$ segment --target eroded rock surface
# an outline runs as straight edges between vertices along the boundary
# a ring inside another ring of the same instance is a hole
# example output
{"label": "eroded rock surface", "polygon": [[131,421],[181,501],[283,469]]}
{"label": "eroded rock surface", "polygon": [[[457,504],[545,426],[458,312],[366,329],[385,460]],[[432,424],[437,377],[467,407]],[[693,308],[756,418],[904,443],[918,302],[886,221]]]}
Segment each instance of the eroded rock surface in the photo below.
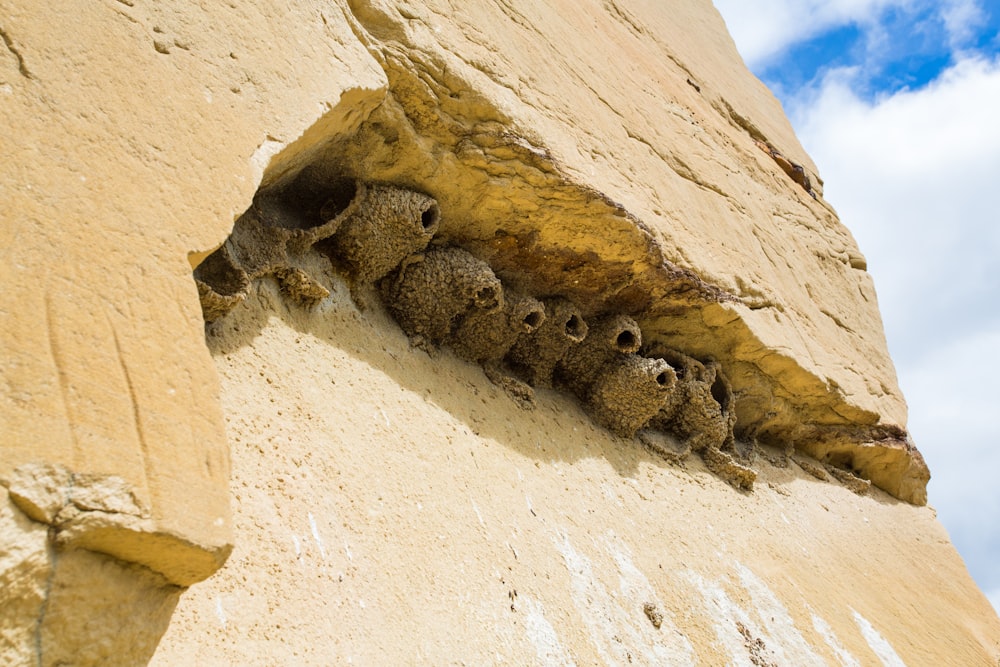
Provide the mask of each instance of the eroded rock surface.
{"label": "eroded rock surface", "polygon": [[[347,20],[387,76],[387,95],[354,133],[308,139],[313,161],[307,175],[315,184],[349,178],[407,186],[434,197],[440,209],[439,240],[468,249],[519,290],[536,296],[569,298],[586,318],[613,312],[634,317],[647,337],[693,357],[719,363],[733,386],[737,432],[744,438],[783,447],[789,444],[825,461],[843,448],[863,450],[858,470],[877,485],[910,502],[925,503],[928,472],[915,447],[881,437],[887,428],[905,432],[905,408],[884,342],[871,280],[855,243],[822,196],[821,182],[772,96],[757,81],[719,63],[739,61],[729,40],[695,41],[679,25],[719,18],[697,2],[677,9],[669,20],[651,4],[622,7],[594,3],[567,14],[539,7],[474,6],[461,11],[437,2],[400,10],[391,0],[352,3]],[[646,63],[618,78],[602,76],[607,66],[584,42]],[[564,45],[539,62],[533,55],[557,42]],[[534,23],[546,25],[546,46],[539,46]],[[534,385],[545,385],[547,370],[538,364]]]}
{"label": "eroded rock surface", "polygon": [[[700,83],[683,98],[688,119],[722,117],[724,124],[697,141],[734,141],[768,157],[797,190],[759,188],[721,219],[744,218],[755,233],[751,242],[727,222],[707,237],[688,236],[684,246],[672,244],[664,226],[670,217],[659,209],[650,215],[645,202],[620,203],[614,186],[596,190],[574,168],[579,156],[559,155],[541,140],[524,138],[541,119],[528,107],[465,102],[459,97],[442,101],[440,90],[486,85],[466,63],[452,63],[448,52],[416,48],[429,37],[412,23],[398,25],[393,13],[364,3],[353,6],[353,25],[384,69],[390,85],[385,99],[352,134],[334,133],[309,148],[315,161],[270,183],[272,188],[320,191],[338,182],[395,183],[400,192],[428,193],[407,220],[372,205],[358,207],[352,232],[333,233],[323,250],[355,283],[370,284],[383,278],[382,296],[408,333],[433,348],[453,337],[470,306],[447,303],[454,297],[425,275],[423,287],[399,290],[397,283],[422,259],[415,253],[434,236],[441,247],[462,247],[514,289],[537,298],[570,302],[581,318],[626,317],[650,341],[712,364],[698,371],[726,378],[724,419],[705,418],[705,434],[721,428],[726,445],[703,445],[692,429],[701,407],[667,422],[699,452],[709,451],[714,466],[749,486],[748,456],[735,453],[734,438],[802,451],[825,462],[844,458],[844,449],[865,452],[849,462],[858,474],[907,502],[925,503],[928,472],[922,458],[905,436],[904,413],[887,354],[860,254],[821,196],[818,178],[787,129],[752,117]],[[576,342],[544,324],[512,342],[507,361],[531,387],[563,383],[585,401],[602,360],[595,357],[596,335],[574,352]],[[641,157],[629,141],[628,153],[657,173],[657,158],[685,177],[683,183],[657,182],[659,190],[645,194],[656,199],[697,185],[699,197],[733,199],[727,190],[712,185],[660,150]],[[732,258],[741,274],[724,277],[701,260],[718,254],[711,244],[730,235],[735,245],[756,252],[773,242],[782,247]],[[765,201],[795,203],[794,220],[809,220],[814,237],[784,228],[784,215],[754,213]],[[781,268],[823,277],[816,281],[791,281],[767,265],[781,253]],[[863,334],[834,311],[846,309],[869,319]],[[829,350],[840,346],[855,359],[847,366],[833,362]],[[629,137],[646,120],[626,114],[621,120]],[[814,285],[840,285],[844,291],[824,297]],[[508,376],[493,361],[487,371],[498,381]],[[836,263],[829,263],[831,235],[836,236]],[[729,178],[760,178],[734,168]],[[881,367],[857,375],[854,366],[869,364]],[[685,390],[699,406],[702,391]],[[530,393],[520,384],[517,391],[530,405]],[[416,294],[425,294],[427,304],[415,305]],[[561,340],[557,350],[542,349]],[[450,35],[461,45],[466,36]]]}
{"label": "eroded rock surface", "polygon": [[[153,570],[89,550],[71,540],[53,539],[50,527],[37,519],[61,506],[64,514],[69,507],[56,500],[57,492],[34,494],[21,480],[12,481],[10,490],[0,485],[0,583],[3,593],[3,606],[0,615],[0,656],[7,665],[144,665],[151,659],[183,590]],[[104,493],[100,483],[81,482],[79,499],[72,501],[74,510],[117,512],[128,507],[108,507],[115,497],[124,500],[119,493]],[[94,503],[104,509],[90,507]]]}
{"label": "eroded rock surface", "polygon": [[[4,647],[46,645],[44,661],[57,662],[84,644],[95,662],[136,632],[145,655],[164,627],[160,620],[116,634],[124,607],[95,602],[95,623],[80,623],[80,637],[61,646],[54,624],[42,644],[34,640],[38,605],[83,608],[87,571],[101,572],[121,600],[150,589],[149,618],[164,619],[179,587],[205,578],[222,565],[231,546],[229,451],[215,365],[206,349],[203,313],[222,322],[262,296],[274,276],[299,308],[335,299],[314,249],[345,263],[359,296],[435,235],[438,247],[461,247],[493,272],[501,285],[495,315],[505,294],[531,295],[545,305],[545,322],[517,337],[498,369],[495,352],[481,362],[500,383],[509,371],[533,387],[548,387],[565,352],[586,339],[586,321],[616,314],[633,318],[648,344],[661,344],[729,380],[694,393],[680,376],[670,392],[697,394],[687,413],[663,417],[664,424],[738,487],[751,483],[752,443],[814,457],[818,469],[861,491],[870,485],[912,503],[925,503],[928,469],[906,433],[905,407],[884,342],[872,282],[856,243],[823,198],[822,182],[773,98],[742,66],[720,18],[708,2],[648,3],[412,2],[385,0],[241,6],[183,3],[75,2],[59,20],[23,0],[3,1],[0,54],[0,122],[11,128],[0,175],[6,224],[0,226],[0,332],[5,346],[0,378],[1,477],[11,482],[3,558],[3,623]],[[348,209],[361,189],[405,192],[413,235],[347,224]],[[645,402],[625,424],[614,425],[608,398],[582,397],[598,418],[627,436],[650,408]],[[66,588],[39,586],[55,553],[66,563]],[[388,251],[354,259],[352,236],[380,240]],[[433,330],[453,335],[459,322],[441,322]],[[32,485],[16,480],[34,467]]]}

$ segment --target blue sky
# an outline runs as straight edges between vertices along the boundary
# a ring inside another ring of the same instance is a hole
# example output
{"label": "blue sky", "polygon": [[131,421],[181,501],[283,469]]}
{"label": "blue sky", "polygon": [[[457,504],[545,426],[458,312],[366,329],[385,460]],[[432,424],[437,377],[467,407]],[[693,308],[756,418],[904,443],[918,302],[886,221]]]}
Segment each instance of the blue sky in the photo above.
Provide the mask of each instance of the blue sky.
{"label": "blue sky", "polygon": [[888,342],[909,407],[909,429],[932,470],[929,499],[980,587],[1000,611],[1000,204],[1000,0],[714,0],[748,66],[775,92],[825,182],[825,196],[857,239],[875,281]]}

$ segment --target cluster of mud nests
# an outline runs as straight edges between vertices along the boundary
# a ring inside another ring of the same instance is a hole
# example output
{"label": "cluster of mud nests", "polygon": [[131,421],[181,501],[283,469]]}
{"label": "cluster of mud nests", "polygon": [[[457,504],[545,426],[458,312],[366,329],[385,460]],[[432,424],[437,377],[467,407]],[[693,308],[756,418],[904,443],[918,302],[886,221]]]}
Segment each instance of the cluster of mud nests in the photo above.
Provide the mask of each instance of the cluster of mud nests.
{"label": "cluster of mud nests", "polygon": [[732,388],[716,361],[701,361],[656,343],[644,345],[641,329],[633,318],[612,312],[586,321],[576,304],[558,295],[526,295],[499,280],[489,265],[461,248],[433,243],[440,222],[439,206],[431,196],[389,185],[352,182],[329,192],[257,197],[249,210],[237,221],[229,238],[194,271],[206,322],[220,318],[246,298],[253,280],[274,275],[284,294],[302,306],[311,307],[329,295],[327,289],[296,265],[296,258],[313,249],[323,254],[348,278],[356,299],[364,287],[372,287],[413,344],[429,349],[445,346],[461,358],[480,364],[488,377],[524,408],[534,407],[534,387],[555,387],[575,394],[595,421],[617,435],[630,439],[638,434],[651,445],[657,432],[671,434],[702,457],[709,468],[739,488],[751,490],[756,474],[748,465],[754,451],[738,447],[734,436],[735,414]]}

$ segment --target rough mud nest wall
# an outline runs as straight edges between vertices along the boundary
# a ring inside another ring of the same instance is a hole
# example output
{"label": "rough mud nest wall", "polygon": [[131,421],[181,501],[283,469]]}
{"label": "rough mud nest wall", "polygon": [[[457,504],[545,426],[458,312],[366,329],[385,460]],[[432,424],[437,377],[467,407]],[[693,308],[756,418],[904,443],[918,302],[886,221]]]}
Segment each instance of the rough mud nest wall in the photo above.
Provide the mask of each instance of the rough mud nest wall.
{"label": "rough mud nest wall", "polygon": [[[293,302],[308,309],[328,295],[315,279],[296,266],[305,252],[318,251],[349,280],[355,299],[363,302],[375,293],[414,344],[431,352],[448,347],[459,357],[481,364],[488,377],[524,408],[534,407],[534,389],[553,387],[574,394],[596,422],[625,439],[644,433],[646,443],[654,432],[667,433],[682,442],[681,457],[687,450],[701,455],[710,469],[739,488],[751,490],[756,475],[750,466],[757,453],[754,441],[738,442],[734,391],[718,360],[699,360],[661,343],[644,344],[641,326],[628,314],[609,312],[587,318],[574,300],[558,294],[530,294],[498,277],[488,262],[436,235],[441,221],[438,203],[429,195],[393,185],[337,181],[324,188],[311,181],[308,188],[292,186],[260,193],[223,245],[194,271],[207,322],[221,317],[246,296],[253,281],[273,277]],[[850,470],[838,470],[841,476],[856,478]]]}

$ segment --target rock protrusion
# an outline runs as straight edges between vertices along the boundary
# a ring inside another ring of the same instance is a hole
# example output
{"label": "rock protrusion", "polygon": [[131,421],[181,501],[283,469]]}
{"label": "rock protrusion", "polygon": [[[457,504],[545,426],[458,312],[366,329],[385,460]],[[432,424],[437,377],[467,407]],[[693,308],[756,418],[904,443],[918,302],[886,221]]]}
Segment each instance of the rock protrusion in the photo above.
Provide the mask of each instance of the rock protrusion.
{"label": "rock protrusion", "polygon": [[194,543],[182,536],[158,528],[150,509],[144,505],[135,489],[123,478],[113,475],[76,473],[58,464],[30,463],[15,468],[0,485],[6,487],[9,500],[31,520],[49,525],[49,540],[60,549],[83,549],[108,555],[125,562],[141,565],[161,575],[174,586],[188,586],[203,580],[215,572],[224,564],[232,548],[229,544],[214,547]]}
{"label": "rock protrusion", "polygon": [[[314,305],[330,294],[326,288],[295,264],[311,249],[320,252],[347,278],[356,303],[366,295],[356,288],[373,288],[414,345],[430,350],[447,346],[460,358],[480,364],[488,378],[523,408],[534,407],[535,389],[555,387],[573,392],[596,423],[625,438],[640,434],[668,459],[679,460],[692,451],[699,454],[709,469],[740,489],[753,489],[755,438],[740,443],[735,437],[736,410],[733,389],[717,360],[696,359],[660,343],[644,346],[642,331],[635,319],[622,313],[604,312],[587,322],[579,305],[562,295],[534,296],[502,283],[489,264],[445,239],[434,239],[442,221],[438,202],[429,195],[395,186],[343,180],[325,183],[306,181],[258,195],[250,209],[238,220],[228,241],[194,270],[206,321],[216,320],[245,299],[254,280],[274,275],[285,294],[304,307]],[[831,470],[831,474],[861,494],[867,481]],[[659,446],[660,437],[677,445]]]}

